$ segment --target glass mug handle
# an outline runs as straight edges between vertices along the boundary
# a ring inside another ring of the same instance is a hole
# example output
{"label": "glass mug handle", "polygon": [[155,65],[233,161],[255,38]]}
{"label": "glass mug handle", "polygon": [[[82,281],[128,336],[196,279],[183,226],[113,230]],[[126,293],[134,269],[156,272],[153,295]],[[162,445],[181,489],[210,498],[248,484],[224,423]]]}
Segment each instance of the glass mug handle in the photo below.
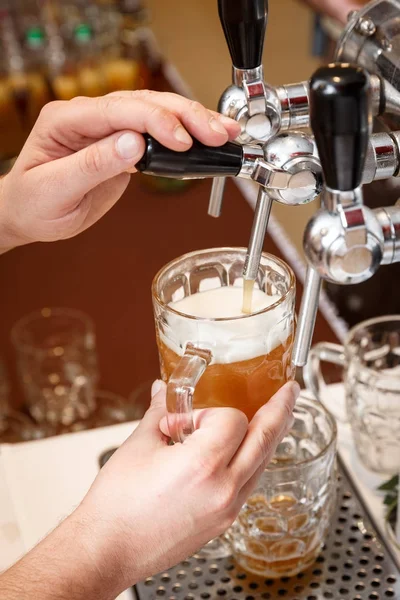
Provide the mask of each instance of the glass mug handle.
{"label": "glass mug handle", "polygon": [[185,352],[171,376],[167,385],[167,417],[169,430],[172,441],[176,443],[182,442],[190,435],[194,432],[193,411],[193,398],[196,386],[201,377],[204,373],[212,358],[211,352],[199,348],[188,342]]}
{"label": "glass mug handle", "polygon": [[343,423],[348,423],[344,405],[338,407],[338,410],[330,405],[326,406],[324,399],[327,385],[322,374],[321,367],[321,362],[325,362],[344,367],[345,363],[344,349],[341,345],[325,342],[315,344],[310,350],[307,364],[303,367],[303,378],[307,389],[311,391],[314,397],[322,403],[337,420]]}

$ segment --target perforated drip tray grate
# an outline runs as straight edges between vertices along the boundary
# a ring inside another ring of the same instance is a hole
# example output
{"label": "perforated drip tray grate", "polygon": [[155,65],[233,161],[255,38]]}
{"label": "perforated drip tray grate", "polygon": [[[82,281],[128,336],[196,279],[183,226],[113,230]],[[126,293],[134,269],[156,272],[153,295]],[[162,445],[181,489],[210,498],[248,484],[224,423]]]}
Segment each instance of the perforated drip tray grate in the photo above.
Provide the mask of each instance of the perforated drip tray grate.
{"label": "perforated drip tray grate", "polygon": [[275,580],[263,579],[244,571],[231,558],[211,560],[199,555],[194,556],[166,572],[150,578],[136,586],[136,592],[139,600],[224,600],[278,600],[283,597],[289,600],[386,600],[391,598],[400,600],[400,574],[390,554],[378,537],[343,468],[341,468],[338,506],[325,548],[312,567],[297,576]]}

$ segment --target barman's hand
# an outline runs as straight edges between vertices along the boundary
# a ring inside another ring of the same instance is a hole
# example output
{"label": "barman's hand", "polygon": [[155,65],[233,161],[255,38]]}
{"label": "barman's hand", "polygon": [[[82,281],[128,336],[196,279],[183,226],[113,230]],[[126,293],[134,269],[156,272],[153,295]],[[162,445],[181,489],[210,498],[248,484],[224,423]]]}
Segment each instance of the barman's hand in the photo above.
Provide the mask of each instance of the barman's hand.
{"label": "barman's hand", "polygon": [[137,582],[172,566],[201,548],[206,542],[222,533],[232,524],[244,502],[256,486],[259,477],[275,451],[276,447],[293,423],[292,411],[300,389],[296,383],[286,384],[255,416],[249,425],[243,412],[228,408],[206,409],[197,414],[196,431],[182,444],[169,446],[165,416],[165,386],[160,382],[155,382],[151,407],[136,430],[103,468],[83,502],[69,518],[21,561],[0,578],[0,597],[9,600],[65,600],[113,600],[122,591]]}
{"label": "barman's hand", "polygon": [[303,0],[310,6],[317,11],[336,20],[342,24],[345,24],[349,13],[354,10],[360,10],[363,4],[366,4],[367,0]]}
{"label": "barman's hand", "polygon": [[164,145],[176,151],[186,151],[192,144],[191,134],[206,145],[218,146],[238,136],[241,128],[237,123],[176,94],[146,91],[120,92],[99,98],[77,98],[71,101],[50,103],[44,108],[11,172],[0,183],[0,252],[24,244],[37,241],[47,242],[73,237],[88,228],[105,214],[117,201],[126,189],[130,178],[145,149],[142,133],[148,132]]}

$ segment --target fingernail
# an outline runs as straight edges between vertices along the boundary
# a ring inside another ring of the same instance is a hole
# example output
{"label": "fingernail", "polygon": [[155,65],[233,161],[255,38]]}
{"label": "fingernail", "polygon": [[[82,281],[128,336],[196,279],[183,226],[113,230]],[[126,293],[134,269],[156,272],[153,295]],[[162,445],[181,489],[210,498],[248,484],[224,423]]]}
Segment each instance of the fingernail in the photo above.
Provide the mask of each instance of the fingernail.
{"label": "fingernail", "polygon": [[221,122],[214,118],[212,118],[209,122],[210,128],[214,131],[220,134],[227,135],[227,132]]}
{"label": "fingernail", "polygon": [[152,384],[151,393],[151,397],[153,398],[160,392],[163,387],[163,381],[159,380],[157,380]]}
{"label": "fingernail", "polygon": [[293,381],[289,383],[290,388],[293,395],[293,399],[295,402],[298,398],[300,394],[301,390],[300,386],[297,381]]}
{"label": "fingernail", "polygon": [[175,139],[181,143],[188,145],[192,143],[192,139],[183,126],[180,125],[175,128],[174,133]]}
{"label": "fingernail", "polygon": [[222,114],[219,118],[220,123],[227,126],[238,125],[236,126],[240,127],[238,122],[230,118],[223,115]]}
{"label": "fingernail", "polygon": [[118,139],[116,143],[116,149],[118,154],[122,159],[126,160],[130,160],[136,157],[139,151],[139,141],[137,135],[130,133],[123,133]]}

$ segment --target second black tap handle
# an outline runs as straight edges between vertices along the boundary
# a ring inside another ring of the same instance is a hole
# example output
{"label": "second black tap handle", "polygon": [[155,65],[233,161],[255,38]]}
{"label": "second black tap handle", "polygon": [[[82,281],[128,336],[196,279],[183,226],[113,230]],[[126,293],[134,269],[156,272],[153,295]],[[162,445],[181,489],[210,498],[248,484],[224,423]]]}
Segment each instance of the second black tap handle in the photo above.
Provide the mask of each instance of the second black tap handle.
{"label": "second black tap handle", "polygon": [[256,68],[261,65],[266,30],[268,17],[268,0],[218,0],[218,5],[219,15],[229,49],[234,68],[247,70]]}
{"label": "second black tap handle", "polygon": [[332,64],[319,68],[313,75],[310,82],[310,121],[317,145],[326,184],[331,189],[342,191],[353,190],[361,184],[363,171],[366,157],[370,132],[370,87],[368,73],[360,67],[347,64]]}
{"label": "second black tap handle", "polygon": [[216,147],[206,146],[194,139],[193,144],[189,150],[182,152],[170,150],[149,135],[145,135],[146,149],[143,157],[136,166],[142,173],[178,179],[184,179],[226,176],[237,176],[242,166],[243,149],[238,143],[228,142],[222,146]]}

